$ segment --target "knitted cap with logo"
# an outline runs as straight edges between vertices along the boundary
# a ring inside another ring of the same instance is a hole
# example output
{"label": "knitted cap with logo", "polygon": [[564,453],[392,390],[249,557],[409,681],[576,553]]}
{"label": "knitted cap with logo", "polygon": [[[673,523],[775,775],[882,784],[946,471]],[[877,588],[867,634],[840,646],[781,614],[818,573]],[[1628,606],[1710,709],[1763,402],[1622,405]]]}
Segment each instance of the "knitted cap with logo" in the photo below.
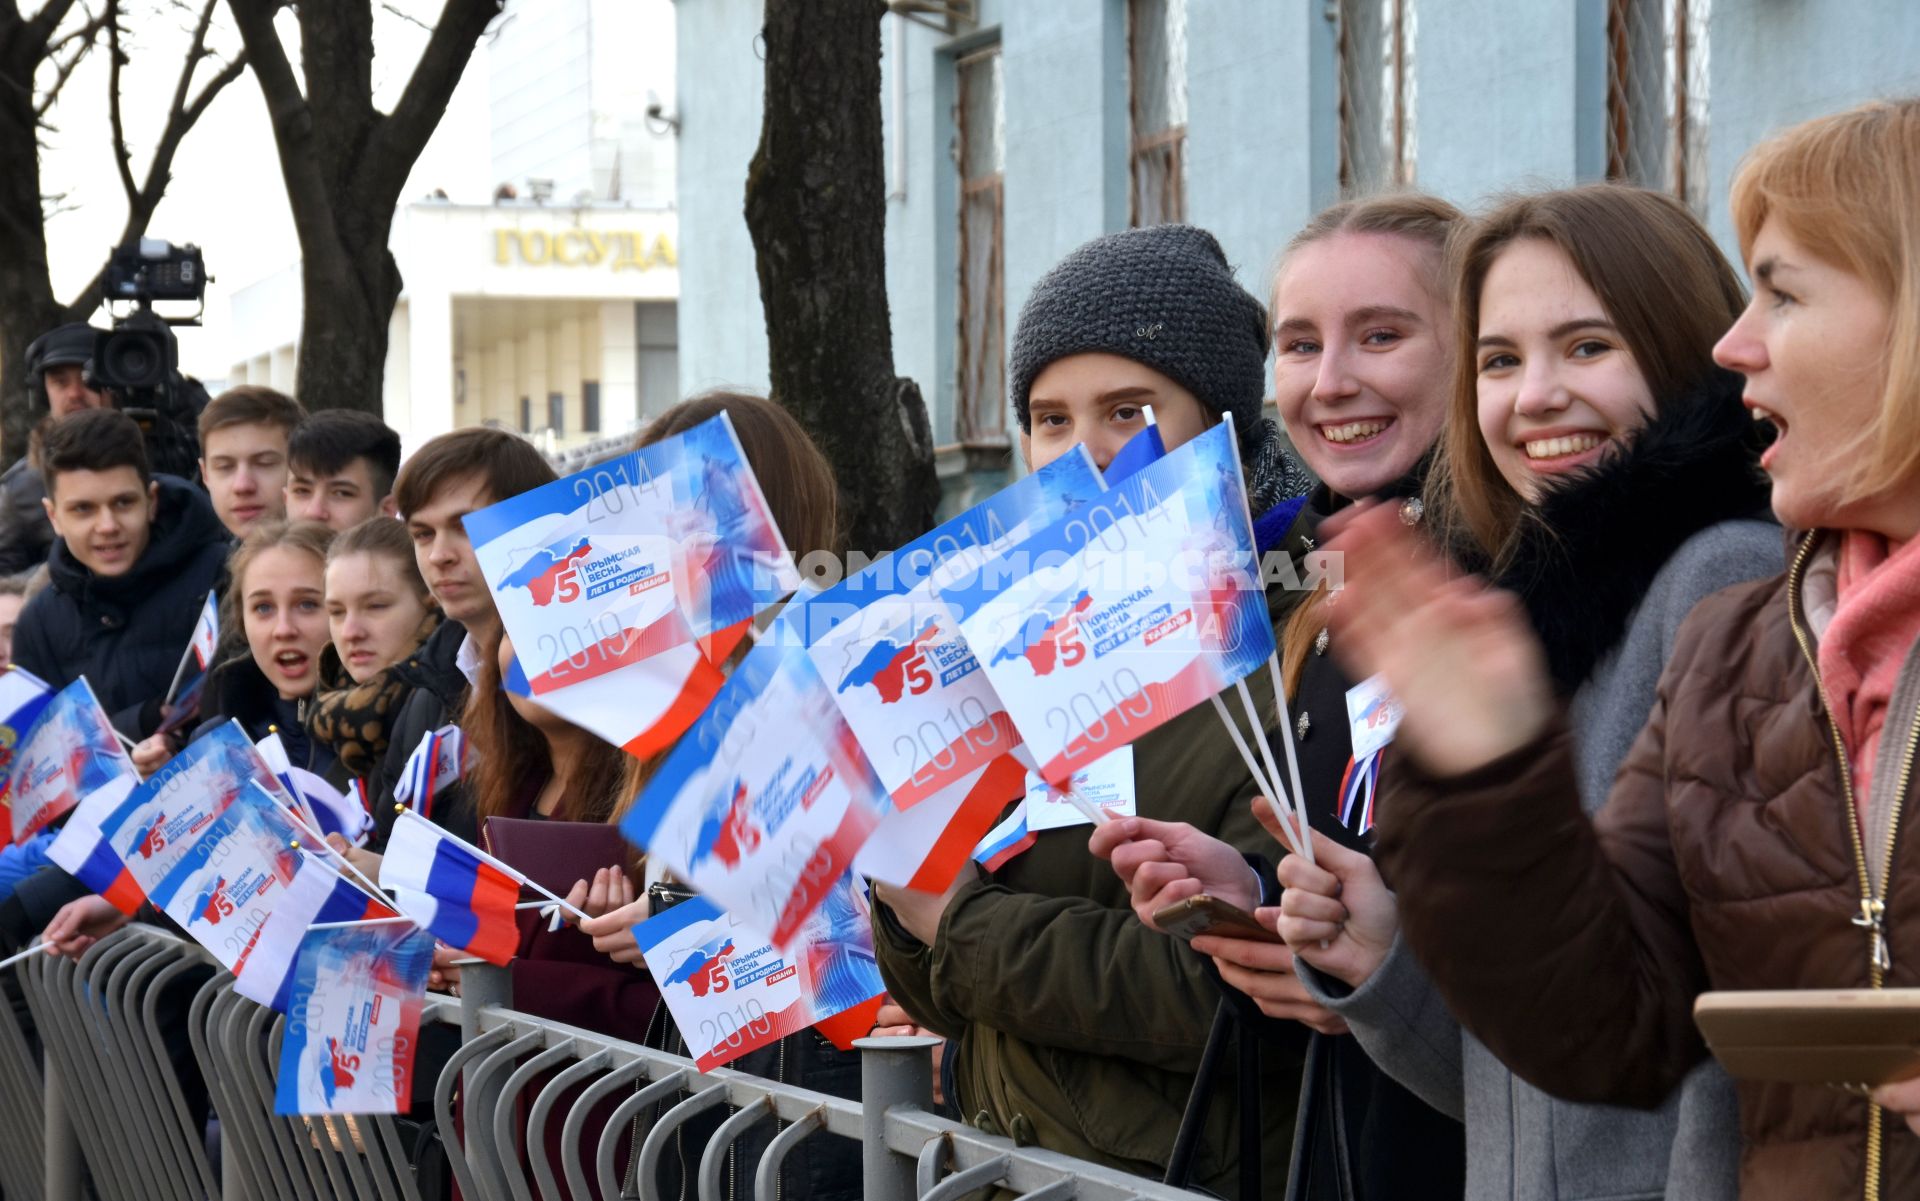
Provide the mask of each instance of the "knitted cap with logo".
{"label": "knitted cap with logo", "polygon": [[1255,515],[1279,499],[1303,492],[1311,481],[1281,448],[1278,428],[1262,416],[1269,340],[1264,306],[1236,280],[1217,240],[1204,229],[1176,224],[1132,229],[1095,238],[1067,255],[1038,281],[1021,310],[1010,352],[1008,388],[1022,430],[1030,430],[1030,391],[1035,378],[1051,363],[1081,353],[1108,353],[1132,359],[1164,375],[1191,393],[1214,416],[1231,413],[1247,469],[1249,496]]}

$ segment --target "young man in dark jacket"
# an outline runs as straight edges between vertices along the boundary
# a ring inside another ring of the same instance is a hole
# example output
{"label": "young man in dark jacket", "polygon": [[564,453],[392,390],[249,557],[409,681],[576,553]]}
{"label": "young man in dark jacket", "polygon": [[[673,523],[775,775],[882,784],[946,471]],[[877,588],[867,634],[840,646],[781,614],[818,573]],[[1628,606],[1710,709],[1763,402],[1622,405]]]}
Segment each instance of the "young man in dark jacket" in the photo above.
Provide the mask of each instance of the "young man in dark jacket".
{"label": "young man in dark jacket", "polygon": [[13,662],[59,689],[84,674],[117,728],[137,741],[158,725],[161,704],[210,590],[219,578],[228,549],[227,537],[204,494],[183,480],[150,474],[142,432],[132,419],[113,409],[100,409],[70,416],[47,429],[41,453],[49,494],[43,503],[56,535],[49,559],[51,586],[34,598],[21,614],[15,633]]}
{"label": "young man in dark jacket", "polygon": [[[407,461],[393,485],[393,496],[412,537],[419,571],[448,619],[395,673],[415,686],[398,711],[386,756],[368,787],[377,828],[374,845],[382,846],[395,818],[392,789],[424,735],[450,722],[457,723],[483,656],[492,654],[501,635],[500,620],[464,527],[465,515],[554,480],[554,470],[527,441],[505,431],[472,426],[430,440]],[[473,819],[462,795],[434,797],[429,817],[462,837],[476,839]]]}

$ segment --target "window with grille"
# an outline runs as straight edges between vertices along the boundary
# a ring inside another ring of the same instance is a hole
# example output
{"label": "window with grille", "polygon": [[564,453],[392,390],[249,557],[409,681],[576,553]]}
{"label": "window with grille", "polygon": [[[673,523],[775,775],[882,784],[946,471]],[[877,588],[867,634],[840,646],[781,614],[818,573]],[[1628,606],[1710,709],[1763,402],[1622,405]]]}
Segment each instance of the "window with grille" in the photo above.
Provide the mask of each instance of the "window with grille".
{"label": "window with grille", "polygon": [[1608,0],[1607,177],[1667,192],[1703,215],[1707,208],[1708,30],[1710,0]]}
{"label": "window with grille", "polygon": [[1131,133],[1130,148],[1131,224],[1136,227],[1184,220],[1184,147],[1187,124],[1187,0],[1127,0],[1127,21]]}
{"label": "window with grille", "polygon": [[1414,64],[1415,0],[1338,0],[1336,41],[1338,104],[1339,179],[1343,196],[1359,196],[1413,184],[1415,175]]}
{"label": "window with grille", "polygon": [[956,419],[959,441],[969,446],[1003,446],[1007,444],[1005,383],[1004,260],[1004,106],[998,45],[956,59],[956,159],[960,181],[958,248],[959,272]]}

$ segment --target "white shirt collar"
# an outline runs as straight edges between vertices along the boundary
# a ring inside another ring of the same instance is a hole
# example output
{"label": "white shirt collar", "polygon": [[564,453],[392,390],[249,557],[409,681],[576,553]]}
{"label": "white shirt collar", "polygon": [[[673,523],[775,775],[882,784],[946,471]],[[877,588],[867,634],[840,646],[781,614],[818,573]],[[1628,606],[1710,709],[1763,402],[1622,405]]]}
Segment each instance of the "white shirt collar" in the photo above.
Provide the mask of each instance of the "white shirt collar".
{"label": "white shirt collar", "polygon": [[470,631],[465,636],[457,651],[456,658],[456,666],[467,680],[470,687],[477,686],[483,660],[481,648]]}

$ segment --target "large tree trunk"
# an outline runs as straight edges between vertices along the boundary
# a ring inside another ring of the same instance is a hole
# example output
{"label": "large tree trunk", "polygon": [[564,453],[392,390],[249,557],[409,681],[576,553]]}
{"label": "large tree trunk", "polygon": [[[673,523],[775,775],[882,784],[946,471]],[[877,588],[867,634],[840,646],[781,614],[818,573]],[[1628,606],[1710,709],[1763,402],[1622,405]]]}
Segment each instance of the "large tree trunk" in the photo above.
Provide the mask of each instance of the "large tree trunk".
{"label": "large tree trunk", "polygon": [[303,71],[296,77],[272,21],[280,0],[228,0],[268,107],[303,259],[303,319],[297,365],[299,399],[310,410],[346,407],[381,414],[389,322],[403,284],[397,264],[387,248],[391,222],[405,179],[441,117],[480,35],[501,9],[504,0],[448,0],[394,111],[382,114],[372,100],[373,22],[371,0],[336,0],[298,5]]}
{"label": "large tree trunk", "polygon": [[884,199],[879,26],[885,0],[767,0],[765,14],[765,101],[762,136],[746,182],[746,217],[754,244],[768,337],[772,396],[797,417],[831,462],[840,486],[843,528],[853,549],[875,554],[897,547],[932,525],[939,496],[928,413],[916,384],[895,376],[884,260]]}
{"label": "large tree trunk", "polygon": [[9,462],[23,455],[34,416],[29,404],[24,358],[27,346],[35,337],[63,321],[64,311],[52,292],[42,211],[35,73],[46,54],[46,39],[8,6],[0,18],[0,160],[10,165],[0,176],[0,456]]}
{"label": "large tree trunk", "polygon": [[356,248],[354,252],[336,249],[323,254],[310,252],[303,256],[303,294],[306,299],[296,368],[301,401],[308,409],[351,408],[381,414],[390,320],[401,289],[401,272],[385,244],[383,230],[379,240]]}

